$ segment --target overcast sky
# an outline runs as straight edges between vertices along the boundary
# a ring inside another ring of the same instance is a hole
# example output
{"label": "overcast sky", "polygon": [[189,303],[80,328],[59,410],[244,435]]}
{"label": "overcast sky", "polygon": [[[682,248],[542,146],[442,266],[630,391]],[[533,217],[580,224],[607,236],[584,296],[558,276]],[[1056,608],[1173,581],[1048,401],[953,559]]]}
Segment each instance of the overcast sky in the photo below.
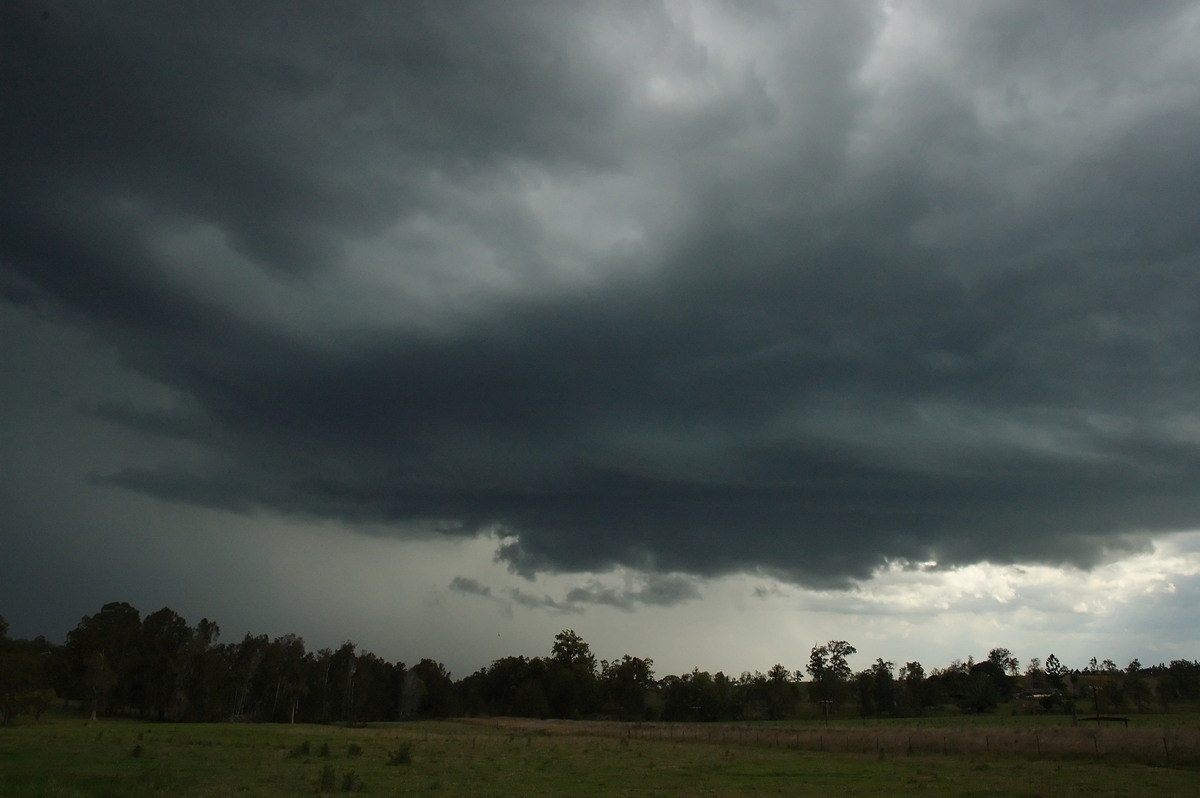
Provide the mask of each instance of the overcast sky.
{"label": "overcast sky", "polygon": [[859,648],[858,668],[878,657],[936,667],[998,646],[1080,667],[1091,656],[1157,661],[1200,654],[1200,224],[1200,4],[1193,2],[440,2],[74,3],[0,1],[0,609],[16,635],[61,636],[108,600],[218,620],[228,641],[247,633],[298,633],[314,648],[350,639],[391,660],[441,659],[459,677],[505,654],[547,654],[555,631],[574,627],[601,657],[651,656],[659,671],[802,668],[812,644],[843,637]]}

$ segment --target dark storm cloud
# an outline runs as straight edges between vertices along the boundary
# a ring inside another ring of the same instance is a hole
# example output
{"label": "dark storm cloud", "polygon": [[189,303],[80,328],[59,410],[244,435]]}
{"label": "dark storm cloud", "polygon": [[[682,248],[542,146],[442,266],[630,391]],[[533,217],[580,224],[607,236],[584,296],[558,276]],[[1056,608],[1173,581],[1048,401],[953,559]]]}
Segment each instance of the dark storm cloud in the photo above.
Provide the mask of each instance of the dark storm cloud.
{"label": "dark storm cloud", "polygon": [[[102,402],[91,411],[131,432],[191,445],[187,458],[130,463],[95,480],[173,501],[244,510],[251,508],[502,538],[497,555],[519,573],[636,568],[661,575],[634,592],[582,586],[564,601],[511,594],[523,606],[669,604],[695,597],[695,584],[675,575],[754,570],[809,584],[841,584],[889,560],[1087,562],[1139,546],[1139,534],[1195,528],[1200,520],[1199,277],[1194,209],[1200,205],[1200,72],[1194,60],[1196,4],[995,4],[844,3],[662,8],[653,4],[349,4],[69,6],[42,17],[37,6],[6,5],[0,33],[0,164],[9,187],[0,203],[4,297],[87,329],[117,348],[126,366],[174,390],[174,405]],[[487,590],[463,578],[453,590]]]}

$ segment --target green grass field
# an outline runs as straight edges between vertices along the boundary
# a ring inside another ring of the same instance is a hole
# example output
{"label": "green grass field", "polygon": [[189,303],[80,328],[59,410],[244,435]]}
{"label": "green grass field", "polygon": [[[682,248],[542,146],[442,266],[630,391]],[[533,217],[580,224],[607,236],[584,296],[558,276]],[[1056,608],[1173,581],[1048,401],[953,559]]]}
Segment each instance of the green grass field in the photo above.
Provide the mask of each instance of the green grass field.
{"label": "green grass field", "polygon": [[[379,796],[739,795],[1106,796],[1194,796],[1199,788],[1195,724],[1068,730],[1039,719],[995,719],[990,723],[840,722],[831,727],[763,725],[643,725],[495,720],[423,722],[357,729],[328,727],[224,724],[160,724],[108,719],[93,723],[65,715],[0,730],[0,796],[283,796],[356,793]],[[1044,742],[1041,754],[1003,744],[1028,732]],[[1157,750],[1143,748],[1146,739],[1158,742]],[[1070,745],[1054,746],[1066,733]]]}

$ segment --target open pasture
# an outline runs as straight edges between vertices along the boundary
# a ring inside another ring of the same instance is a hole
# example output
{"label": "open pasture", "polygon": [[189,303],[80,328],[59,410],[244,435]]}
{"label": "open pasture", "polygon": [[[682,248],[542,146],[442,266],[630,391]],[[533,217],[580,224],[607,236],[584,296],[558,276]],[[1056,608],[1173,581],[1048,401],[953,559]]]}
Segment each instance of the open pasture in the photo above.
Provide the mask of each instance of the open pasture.
{"label": "open pasture", "polygon": [[[1197,783],[1196,728],[1058,728],[1047,724],[1015,725],[838,724],[823,726],[579,723],[506,719],[424,722],[362,728],[228,724],[155,724],[116,719],[89,724],[78,718],[57,717],[39,723],[0,729],[0,796],[282,796],[332,794],[456,796],[601,795],[855,795],[1070,796],[1194,796]],[[1043,746],[1040,754],[1027,751],[1025,733],[1036,729]],[[1165,735],[1172,760],[1168,768],[1161,742]],[[1157,757],[1143,746],[1158,739]]]}
{"label": "open pasture", "polygon": [[705,743],[840,753],[863,753],[887,756],[928,754],[953,755],[1009,755],[1031,759],[1080,757],[1172,767],[1200,766],[1200,723],[1162,723],[1166,716],[1130,717],[1128,725],[1115,720],[1097,722],[1086,718],[1073,725],[1065,716],[1017,717],[986,715],[943,718],[836,722],[830,725],[785,723],[719,724],[626,724],[606,722],[536,721],[521,719],[494,719],[483,722],[517,730],[528,729],[541,733]]}

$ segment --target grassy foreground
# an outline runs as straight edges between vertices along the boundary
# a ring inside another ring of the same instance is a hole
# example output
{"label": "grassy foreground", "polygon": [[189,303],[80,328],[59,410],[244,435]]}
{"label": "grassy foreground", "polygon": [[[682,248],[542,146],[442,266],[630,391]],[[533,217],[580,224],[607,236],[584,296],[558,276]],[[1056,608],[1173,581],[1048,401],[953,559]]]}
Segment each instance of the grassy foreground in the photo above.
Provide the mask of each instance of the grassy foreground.
{"label": "grassy foreground", "polygon": [[[114,719],[88,724],[77,717],[60,717],[0,730],[0,796],[282,796],[335,794],[456,796],[605,795],[786,795],[1121,796],[1195,796],[1200,771],[1182,749],[1171,766],[1137,750],[1121,755],[1117,735],[1104,738],[1110,752],[1082,749],[1031,755],[1016,749],[973,750],[948,744],[977,731],[948,724],[935,730],[946,750],[929,751],[900,744],[921,729],[893,726],[886,745],[881,728],[819,730],[812,728],[689,726],[670,727],[470,720],[413,723],[358,729],[326,727],[223,724],[156,724]],[[800,744],[811,731],[828,750],[812,750]],[[1057,736],[1048,726],[1039,733],[1049,741]]]}

